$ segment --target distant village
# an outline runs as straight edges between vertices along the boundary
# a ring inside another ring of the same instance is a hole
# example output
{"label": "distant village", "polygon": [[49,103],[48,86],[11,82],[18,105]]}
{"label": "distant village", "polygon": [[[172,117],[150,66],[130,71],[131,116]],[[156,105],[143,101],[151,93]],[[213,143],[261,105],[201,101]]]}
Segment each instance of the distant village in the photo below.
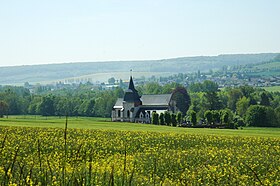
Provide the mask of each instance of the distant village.
{"label": "distant village", "polygon": [[[186,74],[180,73],[165,77],[155,77],[157,76],[145,77],[143,76],[139,78],[134,77],[135,86],[142,85],[149,82],[156,82],[160,85],[163,85],[173,83],[178,83],[183,85],[187,88],[190,84],[201,82],[208,80],[215,82],[220,88],[231,87],[237,87],[245,85],[256,87],[265,87],[280,86],[280,76],[257,76],[239,72],[222,72],[220,71],[216,72],[212,72],[211,70],[208,72],[202,72],[198,71],[194,73],[190,73]],[[56,82],[49,84],[45,85],[37,84],[29,84],[27,81],[24,85],[24,87],[29,89],[31,93],[38,93],[48,91],[52,91],[62,89],[74,89],[83,86],[89,87],[93,90],[111,90],[117,87],[125,88],[129,85],[129,80],[115,79],[114,77],[110,77],[107,82],[94,82],[91,78],[79,79],[74,79]]]}

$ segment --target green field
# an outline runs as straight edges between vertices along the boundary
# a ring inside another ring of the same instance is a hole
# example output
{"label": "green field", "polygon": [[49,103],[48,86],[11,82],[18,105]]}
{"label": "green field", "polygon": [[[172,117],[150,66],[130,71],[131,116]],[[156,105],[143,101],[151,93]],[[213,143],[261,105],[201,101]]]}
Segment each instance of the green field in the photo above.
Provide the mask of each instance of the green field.
{"label": "green field", "polygon": [[[209,135],[207,134],[224,135],[231,135],[248,136],[271,137],[280,137],[280,128],[265,128],[245,127],[242,129],[237,130],[227,129],[220,129],[186,128],[165,126],[161,126],[146,124],[131,123],[115,122],[111,122],[109,118],[101,118],[79,117],[70,117],[68,120],[68,128],[91,129],[109,129],[113,130],[134,131],[166,132],[185,133],[190,134],[202,134]],[[10,126],[33,127],[50,127],[65,128],[65,118],[53,117],[31,116],[9,116],[9,118],[0,118],[0,126]]]}
{"label": "green field", "polygon": [[280,92],[280,86],[274,86],[270,87],[261,87],[267,91],[272,92]]}
{"label": "green field", "polygon": [[102,118],[69,118],[68,127],[65,131],[65,118],[32,116],[12,116],[0,119],[0,185],[280,185],[280,128],[246,128],[237,130],[221,129],[206,129],[184,128],[143,124],[124,123],[112,122]]}

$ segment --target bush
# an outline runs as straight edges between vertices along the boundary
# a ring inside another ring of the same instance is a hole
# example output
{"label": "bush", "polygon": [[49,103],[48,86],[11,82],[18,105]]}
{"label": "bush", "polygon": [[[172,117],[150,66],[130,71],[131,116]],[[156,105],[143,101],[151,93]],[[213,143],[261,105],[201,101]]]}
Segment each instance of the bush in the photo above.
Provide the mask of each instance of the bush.
{"label": "bush", "polygon": [[275,111],[270,107],[268,107],[260,105],[251,105],[248,109],[246,113],[246,119],[245,119],[247,126],[266,127],[272,127],[277,126],[277,123]]}

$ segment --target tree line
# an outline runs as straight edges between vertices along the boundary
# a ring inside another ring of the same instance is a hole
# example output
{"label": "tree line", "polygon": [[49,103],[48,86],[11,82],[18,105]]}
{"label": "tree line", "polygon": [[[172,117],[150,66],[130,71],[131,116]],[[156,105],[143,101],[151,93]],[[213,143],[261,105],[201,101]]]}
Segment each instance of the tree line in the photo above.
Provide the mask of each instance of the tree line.
{"label": "tree line", "polygon": [[[222,124],[243,126],[243,125],[264,127],[265,126],[280,127],[280,92],[269,92],[262,89],[249,86],[243,86],[232,88],[219,89],[217,84],[207,80],[201,83],[192,83],[187,88],[191,103],[187,112],[181,114],[182,119],[178,120],[178,116],[170,116],[177,125],[186,122],[192,125],[206,124],[211,125],[217,125]],[[23,114],[50,116],[62,116],[67,115],[71,116],[110,117],[112,108],[118,98],[124,96],[124,90],[121,88],[116,88],[113,90],[93,90],[91,85],[81,85],[76,88],[69,87],[54,91],[46,90],[37,94],[31,94],[29,90],[23,87],[11,86],[0,86],[0,117],[7,115],[25,115]],[[136,87],[140,94],[158,94],[171,93],[176,87],[184,87],[177,83],[170,83],[163,86],[156,82],[150,82]],[[159,121],[151,121],[155,123],[172,125],[167,116],[167,120],[161,119],[166,116],[157,115]]]}
{"label": "tree line", "polygon": [[[190,107],[186,113],[182,113],[183,119],[181,120],[177,120],[176,125],[182,125],[182,123],[186,123],[192,126],[204,125],[213,126],[220,126],[230,128],[235,128],[239,126],[273,127],[280,127],[280,92],[269,92],[262,89],[249,86],[244,86],[229,88],[219,89],[217,84],[211,81],[207,80],[201,83],[193,83],[189,85],[187,89],[191,99],[191,103]],[[161,122],[159,118],[165,118],[154,113],[154,117],[151,122],[155,124],[161,123],[165,125],[175,125],[168,122]],[[163,88],[158,88],[159,84],[153,83],[152,89],[146,89],[151,85],[144,85],[144,90],[148,90],[146,93],[152,93],[148,91],[150,90],[153,92],[155,90],[163,90]],[[177,118],[174,115],[173,118]],[[159,91],[158,93],[163,93]]]}
{"label": "tree line", "polygon": [[117,98],[123,96],[124,92],[121,88],[117,88],[113,90],[96,90],[92,91],[89,87],[81,87],[77,89],[65,89],[52,92],[48,91],[42,94],[31,94],[29,90],[25,88],[21,87],[9,86],[0,87],[0,117],[3,117],[5,115],[24,115],[28,114],[31,115],[54,116],[66,116],[64,115],[72,116],[105,117],[110,117],[111,115],[112,106],[114,105]]}

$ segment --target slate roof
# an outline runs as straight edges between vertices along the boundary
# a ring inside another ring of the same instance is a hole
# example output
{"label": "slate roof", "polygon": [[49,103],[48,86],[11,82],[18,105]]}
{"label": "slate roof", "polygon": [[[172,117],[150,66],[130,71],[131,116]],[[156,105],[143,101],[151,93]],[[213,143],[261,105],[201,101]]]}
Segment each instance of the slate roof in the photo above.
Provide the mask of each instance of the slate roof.
{"label": "slate roof", "polygon": [[125,91],[124,97],[123,101],[132,102],[140,102],[140,97],[137,90],[135,89],[132,77],[130,77],[129,87],[128,90]]}
{"label": "slate roof", "polygon": [[168,106],[171,99],[172,94],[161,94],[159,95],[142,95],[141,99],[142,101],[142,105],[157,106],[155,105],[160,106]]}
{"label": "slate roof", "polygon": [[123,106],[123,98],[118,98],[113,108],[122,108]]}

